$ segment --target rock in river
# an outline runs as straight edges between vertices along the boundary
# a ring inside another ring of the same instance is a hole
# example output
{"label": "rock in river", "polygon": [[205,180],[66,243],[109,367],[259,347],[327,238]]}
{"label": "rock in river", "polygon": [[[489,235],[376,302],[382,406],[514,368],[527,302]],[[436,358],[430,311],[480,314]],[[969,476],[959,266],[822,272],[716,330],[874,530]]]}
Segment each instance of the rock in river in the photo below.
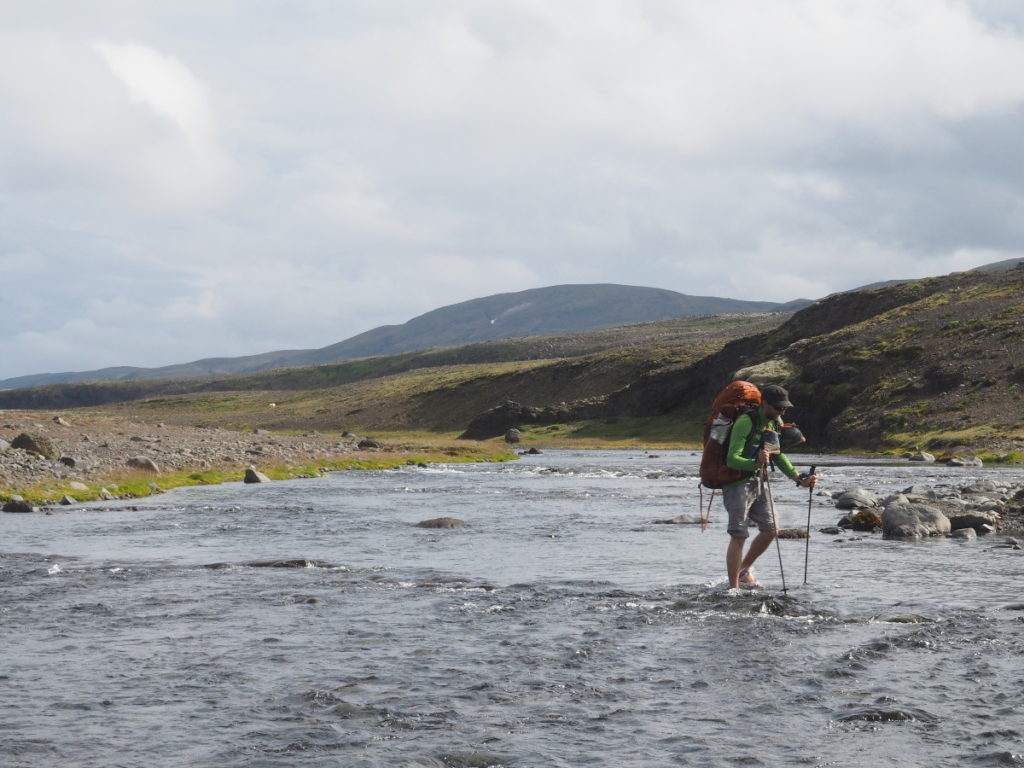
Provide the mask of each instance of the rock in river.
{"label": "rock in river", "polygon": [[950,533],[951,527],[949,519],[938,509],[932,506],[923,504],[895,504],[887,507],[883,513],[882,518],[883,534],[888,537],[897,537],[910,538],[936,536],[944,536]]}
{"label": "rock in river", "polygon": [[13,499],[5,503],[2,508],[2,511],[16,513],[30,513],[38,511],[38,508],[34,506],[29,502],[19,497],[20,498]]}
{"label": "rock in river", "polygon": [[422,521],[416,524],[417,527],[425,528],[444,529],[450,529],[467,527],[465,521],[459,519],[448,517],[441,517]]}

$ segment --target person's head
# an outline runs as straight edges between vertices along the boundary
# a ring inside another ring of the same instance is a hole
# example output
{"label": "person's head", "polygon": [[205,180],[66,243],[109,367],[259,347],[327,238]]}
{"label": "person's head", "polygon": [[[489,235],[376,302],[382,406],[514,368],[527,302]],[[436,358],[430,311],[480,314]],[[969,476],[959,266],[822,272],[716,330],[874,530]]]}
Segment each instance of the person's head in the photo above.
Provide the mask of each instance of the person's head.
{"label": "person's head", "polygon": [[771,418],[777,418],[782,416],[786,410],[793,407],[788,397],[788,392],[780,386],[776,385],[767,385],[761,389],[762,401],[767,415]]}

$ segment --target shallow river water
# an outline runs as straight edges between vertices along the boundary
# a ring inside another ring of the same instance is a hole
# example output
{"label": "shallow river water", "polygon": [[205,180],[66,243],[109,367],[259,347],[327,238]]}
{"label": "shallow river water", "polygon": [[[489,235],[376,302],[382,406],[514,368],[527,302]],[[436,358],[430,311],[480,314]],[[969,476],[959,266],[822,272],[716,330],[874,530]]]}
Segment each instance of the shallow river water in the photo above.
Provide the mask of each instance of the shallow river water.
{"label": "shallow river water", "polygon": [[[773,494],[781,527],[805,528],[811,499],[812,538],[774,544],[757,565],[764,590],[726,590],[724,510],[716,499],[709,528],[653,522],[698,511],[696,453],[549,452],[508,463],[350,472],[291,482],[189,488],[145,500],[56,510],[50,515],[0,515],[0,766],[863,766],[1024,765],[1024,553],[1002,546],[999,535],[976,540],[886,541],[877,536],[817,533],[840,517],[829,499],[776,480]],[[981,476],[1024,481],[1021,471],[839,463],[819,457],[822,490],[861,486],[884,493],[914,484],[963,484]],[[413,524],[442,515],[466,520],[465,529],[429,530]],[[309,560],[308,568],[266,567],[268,561]]]}

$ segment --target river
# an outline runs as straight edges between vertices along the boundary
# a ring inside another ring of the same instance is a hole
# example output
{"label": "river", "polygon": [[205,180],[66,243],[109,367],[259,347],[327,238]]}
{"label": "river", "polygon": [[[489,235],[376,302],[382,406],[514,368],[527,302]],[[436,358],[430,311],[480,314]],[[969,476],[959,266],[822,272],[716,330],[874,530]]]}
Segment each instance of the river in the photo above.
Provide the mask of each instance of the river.
{"label": "river", "polygon": [[[811,539],[780,541],[758,563],[761,591],[725,589],[725,513],[716,500],[709,528],[653,522],[698,511],[696,453],[632,451],[552,451],[513,462],[343,472],[285,483],[193,487],[146,499],[57,509],[51,515],[0,515],[0,764],[7,766],[448,766],[859,766],[1024,765],[1024,553],[1003,546],[999,535],[969,541],[886,541],[875,534],[819,534],[840,517],[830,500],[776,479],[773,495],[781,527],[805,528],[811,503]],[[914,484],[962,484],[983,476],[1023,481],[1021,469],[956,469],[800,456],[797,465],[820,464],[822,491],[862,486],[884,494]],[[414,524],[441,515],[466,520],[467,528],[435,531]],[[308,561],[308,567],[266,567],[287,560]]]}

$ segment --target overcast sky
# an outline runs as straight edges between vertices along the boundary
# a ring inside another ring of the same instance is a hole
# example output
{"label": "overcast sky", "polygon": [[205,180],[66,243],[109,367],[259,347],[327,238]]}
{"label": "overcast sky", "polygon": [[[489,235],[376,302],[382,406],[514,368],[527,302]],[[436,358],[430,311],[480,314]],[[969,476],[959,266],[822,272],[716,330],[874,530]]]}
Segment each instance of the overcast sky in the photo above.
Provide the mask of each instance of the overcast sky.
{"label": "overcast sky", "polygon": [[879,280],[939,274],[1024,255],[1024,4],[1010,0],[306,0],[0,0],[0,377],[121,365],[157,366],[202,358],[324,346],[385,323],[399,323],[437,307],[488,295],[556,284],[609,282],[665,288],[689,294],[778,301],[821,296]]}

